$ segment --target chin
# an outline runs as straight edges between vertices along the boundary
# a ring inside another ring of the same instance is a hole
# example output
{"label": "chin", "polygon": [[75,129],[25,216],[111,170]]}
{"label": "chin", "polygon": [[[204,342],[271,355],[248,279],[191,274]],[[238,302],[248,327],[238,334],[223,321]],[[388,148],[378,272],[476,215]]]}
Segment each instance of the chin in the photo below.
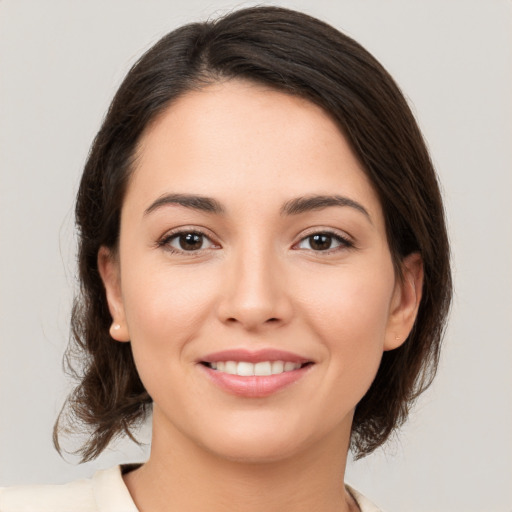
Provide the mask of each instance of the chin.
{"label": "chin", "polygon": [[216,444],[215,447],[209,447],[209,451],[218,458],[233,462],[248,464],[266,464],[281,461],[292,457],[298,453],[304,448],[301,443],[295,444],[279,439],[271,439],[267,436],[263,439],[256,438],[246,439],[236,439],[230,438],[227,443]]}
{"label": "chin", "polygon": [[243,421],[235,422],[229,427],[220,424],[218,430],[212,427],[199,443],[208,451],[221,459],[252,464],[258,464],[271,463],[288,459],[306,452],[317,440],[318,432],[312,432],[307,429],[307,425],[288,425],[282,421]]}

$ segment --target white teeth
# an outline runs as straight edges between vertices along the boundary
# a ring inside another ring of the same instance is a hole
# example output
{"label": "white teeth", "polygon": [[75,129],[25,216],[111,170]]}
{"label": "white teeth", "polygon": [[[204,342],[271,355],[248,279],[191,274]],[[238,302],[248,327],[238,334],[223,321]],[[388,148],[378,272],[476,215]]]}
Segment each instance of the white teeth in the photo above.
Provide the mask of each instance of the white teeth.
{"label": "white teeth", "polygon": [[247,362],[239,362],[237,366],[237,375],[244,376],[250,376],[254,375],[254,364]]}
{"label": "white teeth", "polygon": [[283,372],[284,370],[284,362],[282,361],[273,361],[271,367],[272,374],[278,374]]}
{"label": "white teeth", "polygon": [[215,370],[233,375],[246,376],[265,376],[274,375],[299,369],[303,366],[299,363],[279,361],[264,361],[256,363],[246,362],[242,361],[238,362],[232,361],[218,361],[220,362],[210,363],[210,367]]}
{"label": "white teeth", "polygon": [[254,375],[263,376],[267,376],[272,374],[271,362],[259,362],[254,365]]}
{"label": "white teeth", "polygon": [[284,371],[291,371],[295,369],[296,367],[295,363],[289,362],[285,362],[284,365]]}
{"label": "white teeth", "polygon": [[233,361],[227,361],[225,364],[225,372],[231,374],[237,374],[237,363]]}

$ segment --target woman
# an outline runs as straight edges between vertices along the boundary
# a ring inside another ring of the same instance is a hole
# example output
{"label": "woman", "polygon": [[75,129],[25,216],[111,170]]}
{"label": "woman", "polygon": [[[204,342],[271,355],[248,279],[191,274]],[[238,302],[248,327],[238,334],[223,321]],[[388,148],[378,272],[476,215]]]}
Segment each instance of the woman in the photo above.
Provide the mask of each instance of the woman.
{"label": "woman", "polygon": [[280,510],[378,510],[354,489],[342,485],[349,445],[358,458],[374,451],[405,421],[410,404],[433,379],[451,291],[447,235],[436,176],[415,120],[396,85],[374,58],[352,40],[322,22],[296,12],[271,6],[237,11],[216,21],[185,26],[167,35],[137,62],[119,89],[91,149],[77,198],[76,217],[79,230],[79,267],[82,289],[72,316],[74,342],[70,354],[79,352],[84,374],[55,430],[56,445],[63,420],[79,421],[92,432],[82,451],[84,461],[97,457],[116,436],[127,435],[153,411],[152,453],[145,465],[118,467],[66,486],[8,489],[0,491],[0,510],[120,510]]}

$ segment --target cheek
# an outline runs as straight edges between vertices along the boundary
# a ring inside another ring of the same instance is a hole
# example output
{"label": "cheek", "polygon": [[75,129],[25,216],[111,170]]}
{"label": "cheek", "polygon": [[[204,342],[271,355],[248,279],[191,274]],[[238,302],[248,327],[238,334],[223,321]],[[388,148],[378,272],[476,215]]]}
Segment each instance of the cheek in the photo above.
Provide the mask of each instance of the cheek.
{"label": "cheek", "polygon": [[[184,406],[180,401],[180,389],[193,389],[193,366],[190,348],[201,332],[199,327],[209,322],[208,316],[211,312],[212,292],[216,285],[205,279],[199,280],[191,268],[186,271],[173,269],[156,270],[156,266],[147,265],[143,268],[150,269],[144,273],[129,270],[126,266],[127,277],[123,283],[124,300],[126,317],[134,358],[138,373],[148,393],[157,404],[167,404],[166,408],[180,410]],[[170,388],[177,392],[169,393]]]}
{"label": "cheek", "polygon": [[316,276],[312,279],[306,278],[302,281],[302,289],[299,293],[303,308],[309,311],[308,317],[320,331],[325,333],[326,339],[333,339],[343,336],[361,340],[365,339],[369,342],[384,335],[389,316],[391,300],[394,287],[394,274],[390,264],[385,272],[378,272],[371,268],[356,268],[336,269],[332,272]]}
{"label": "cheek", "polygon": [[180,351],[186,343],[195,336],[199,325],[203,324],[212,310],[212,291],[216,286],[211,279],[199,279],[191,267],[185,270],[167,269],[156,270],[156,265],[145,265],[146,272],[130,272],[130,268],[126,266],[126,277],[123,281],[123,298],[128,327],[134,351],[143,352],[140,348],[144,348],[144,359],[157,359],[164,353]]}
{"label": "cheek", "polygon": [[341,394],[346,393],[349,388],[358,401],[369,387],[378,369],[382,356],[388,321],[391,301],[394,285],[394,273],[390,263],[385,273],[373,271],[371,268],[353,269],[335,272],[323,281],[317,279],[315,287],[307,286],[308,292],[303,292],[302,306],[308,323],[308,327],[322,344],[324,353],[329,362],[330,383],[336,382],[341,385],[331,387]]}

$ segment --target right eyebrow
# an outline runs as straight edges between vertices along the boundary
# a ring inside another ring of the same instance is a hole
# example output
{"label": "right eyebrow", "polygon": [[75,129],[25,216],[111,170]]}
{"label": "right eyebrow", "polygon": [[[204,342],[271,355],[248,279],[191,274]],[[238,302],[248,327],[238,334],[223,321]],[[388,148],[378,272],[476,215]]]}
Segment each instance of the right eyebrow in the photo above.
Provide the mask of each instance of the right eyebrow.
{"label": "right eyebrow", "polygon": [[334,195],[312,195],[308,196],[298,197],[290,200],[285,203],[281,210],[281,215],[295,215],[330,207],[350,207],[363,214],[371,224],[372,220],[370,215],[366,208],[361,204],[354,200],[344,196]]}
{"label": "right eyebrow", "polygon": [[225,211],[221,204],[216,200],[212,198],[198,195],[173,193],[174,194],[165,194],[157,199],[145,210],[144,215],[147,215],[160,208],[167,205],[177,205],[205,212],[217,214],[221,214]]}

